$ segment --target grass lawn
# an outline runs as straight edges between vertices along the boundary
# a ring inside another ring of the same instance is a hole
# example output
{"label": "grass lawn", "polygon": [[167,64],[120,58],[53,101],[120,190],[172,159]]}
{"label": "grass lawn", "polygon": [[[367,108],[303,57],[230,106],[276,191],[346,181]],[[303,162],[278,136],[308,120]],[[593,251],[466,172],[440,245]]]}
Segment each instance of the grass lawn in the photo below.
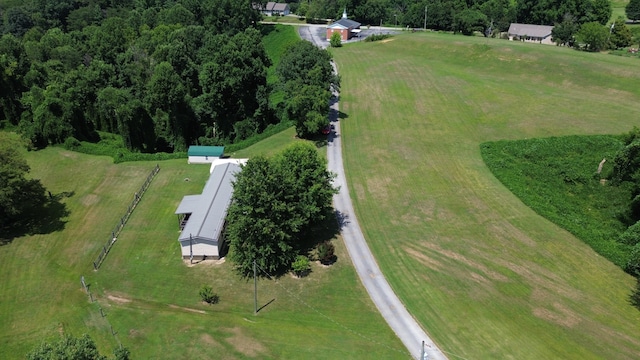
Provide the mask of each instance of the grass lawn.
{"label": "grass lawn", "polygon": [[[61,334],[90,334],[104,354],[110,354],[119,341],[130,350],[134,359],[218,358],[222,359],[345,358],[369,358],[373,352],[384,358],[408,358],[407,352],[380,316],[359,282],[340,238],[335,239],[338,261],[334,266],[326,268],[314,264],[312,273],[307,278],[297,279],[287,276],[277,280],[260,280],[258,284],[258,304],[265,307],[255,317],[253,313],[253,282],[239,278],[234,274],[230,263],[189,265],[182,262],[179,248],[177,218],[173,213],[183,195],[200,193],[208,175],[208,165],[186,165],[186,159],[159,162],[161,169],[98,272],[93,272],[92,262],[136,191],[156,162],[136,162],[113,164],[111,158],[74,153],[57,147],[26,154],[34,175],[54,194],[65,192],[70,194],[64,201],[70,214],[63,230],[54,233],[21,237],[0,248],[0,271],[4,276],[0,290],[0,359],[21,358],[43,340],[55,338]],[[282,148],[286,142],[275,137],[242,152],[243,157]],[[220,297],[220,304],[208,306],[201,303],[198,291],[205,284],[211,285]],[[97,302],[91,303],[79,284],[81,275],[85,278]],[[292,131],[287,131],[285,138],[292,142]],[[101,307],[107,317],[100,316]]]}
{"label": "grass lawn", "polygon": [[617,134],[628,131],[636,124],[640,106],[640,92],[637,60],[602,54],[589,54],[558,47],[434,33],[401,35],[384,42],[356,43],[332,50],[342,78],[341,110],[347,178],[361,226],[380,265],[391,284],[411,312],[451,358],[486,359],[633,359],[640,353],[640,313],[626,302],[636,282],[619,268],[594,252],[589,246],[528,208],[490,173],[479,154],[481,142],[583,134]]}

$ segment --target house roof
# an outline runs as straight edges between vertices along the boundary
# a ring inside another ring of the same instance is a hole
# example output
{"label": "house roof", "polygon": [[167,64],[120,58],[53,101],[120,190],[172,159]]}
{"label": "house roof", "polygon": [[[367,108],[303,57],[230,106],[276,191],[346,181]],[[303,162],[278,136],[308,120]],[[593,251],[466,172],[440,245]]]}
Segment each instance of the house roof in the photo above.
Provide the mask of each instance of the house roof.
{"label": "house roof", "polygon": [[235,174],[239,172],[241,168],[238,164],[230,163],[226,163],[215,166],[205,186],[201,195],[189,195],[185,196],[174,214],[186,214],[190,213],[191,215],[179,237],[180,241],[190,240],[190,237],[215,241],[219,240],[223,228],[224,222],[233,192],[233,187],[232,183],[235,179]]}
{"label": "house roof", "polygon": [[550,36],[553,28],[553,26],[537,25],[527,24],[511,23],[508,32],[509,35],[525,36],[543,38]]}
{"label": "house roof", "polygon": [[287,8],[288,10],[288,5],[289,4],[285,3],[267,2],[263,9],[265,11],[285,11]]}
{"label": "house roof", "polygon": [[190,146],[188,150],[188,156],[204,156],[219,157],[223,155],[224,151],[224,146]]}
{"label": "house roof", "polygon": [[344,18],[342,18],[328,26],[330,28],[342,28],[346,29],[351,28],[357,28],[361,26],[361,24],[360,23],[353,20],[348,19]]}

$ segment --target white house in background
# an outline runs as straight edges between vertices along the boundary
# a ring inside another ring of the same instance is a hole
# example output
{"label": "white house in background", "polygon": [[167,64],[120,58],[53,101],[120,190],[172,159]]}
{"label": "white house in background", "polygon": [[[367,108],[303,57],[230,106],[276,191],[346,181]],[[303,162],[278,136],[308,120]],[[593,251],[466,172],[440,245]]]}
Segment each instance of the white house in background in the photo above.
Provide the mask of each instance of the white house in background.
{"label": "white house in background", "polygon": [[551,37],[553,26],[537,25],[527,24],[511,23],[508,30],[508,34],[509,40],[514,40],[515,37],[519,40],[527,42],[537,42],[543,44],[553,44]]}
{"label": "white house in background", "polygon": [[188,152],[188,164],[196,164],[211,163],[218,159],[222,157],[224,153],[224,146],[196,146],[194,145],[189,147]]}
{"label": "white house in background", "polygon": [[209,178],[201,194],[184,196],[175,212],[178,216],[181,232],[178,239],[181,247],[182,258],[191,260],[218,259],[223,256],[226,250],[225,242],[223,237],[226,217],[233,193],[232,183],[235,179],[236,174],[241,170],[240,164],[247,160],[229,159],[219,159],[216,164],[212,164]]}
{"label": "white house in background", "polygon": [[263,7],[258,9],[266,16],[286,16],[290,14],[289,4],[285,3],[268,2]]}

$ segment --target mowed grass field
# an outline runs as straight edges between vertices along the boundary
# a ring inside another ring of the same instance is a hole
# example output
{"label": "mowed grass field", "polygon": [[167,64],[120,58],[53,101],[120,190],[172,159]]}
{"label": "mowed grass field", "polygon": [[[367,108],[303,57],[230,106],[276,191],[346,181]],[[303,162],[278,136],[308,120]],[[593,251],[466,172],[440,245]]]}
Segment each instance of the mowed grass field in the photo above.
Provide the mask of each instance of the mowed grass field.
{"label": "mowed grass field", "polygon": [[[25,153],[35,178],[39,178],[53,194],[69,193],[63,200],[69,212],[64,229],[54,233],[19,237],[0,249],[0,357],[4,359],[19,359],[44,340],[58,339],[62,333],[77,336],[87,332],[96,342],[101,352],[109,355],[119,342],[130,350],[133,359],[297,359],[370,358],[372,353],[384,358],[406,359],[409,355],[378,313],[359,281],[340,238],[335,239],[338,262],[329,268],[314,264],[310,276],[301,279],[285,276],[277,280],[259,280],[258,285],[258,306],[263,307],[257,316],[253,314],[254,306],[253,281],[239,278],[228,261],[218,264],[203,263],[192,267],[182,261],[178,241],[178,223],[174,211],[184,195],[200,193],[208,176],[208,165],[187,165],[186,159],[159,162],[161,169],[142,199],[99,271],[94,272],[92,263],[141,184],[156,163],[148,162],[113,164],[111,158],[87,155],[50,147],[42,151]],[[242,151],[243,156],[267,155],[294,140],[290,130]],[[198,291],[206,283],[221,297],[218,304],[209,306],[201,302]],[[80,282],[81,275],[85,278],[96,302],[91,303]]]}
{"label": "mowed grass field", "polygon": [[640,77],[638,60],[602,54],[591,54],[558,47],[433,33],[400,35],[386,41],[350,44],[332,51],[342,79],[340,110],[344,113],[341,127],[349,188],[361,227],[387,279],[411,312],[451,359],[637,359],[640,354],[640,311],[628,305],[628,297],[636,281],[567,232],[534,213],[494,178],[481,159],[479,145],[485,141],[584,134],[620,134],[638,125],[640,110]]}

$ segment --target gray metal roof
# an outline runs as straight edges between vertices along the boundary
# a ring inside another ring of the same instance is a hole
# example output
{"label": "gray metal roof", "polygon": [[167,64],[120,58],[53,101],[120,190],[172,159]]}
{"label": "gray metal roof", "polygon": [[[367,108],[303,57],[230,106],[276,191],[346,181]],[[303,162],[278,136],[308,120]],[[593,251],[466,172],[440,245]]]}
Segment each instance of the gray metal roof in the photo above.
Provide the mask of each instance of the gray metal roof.
{"label": "gray metal roof", "polygon": [[232,183],[235,179],[235,174],[241,170],[239,165],[231,163],[226,163],[215,166],[205,186],[201,195],[189,195],[185,196],[175,212],[177,214],[183,214],[192,213],[180,235],[179,240],[188,240],[191,236],[194,238],[209,239],[215,241],[219,240],[233,192],[233,188]]}
{"label": "gray metal roof", "polygon": [[526,36],[530,37],[543,38],[550,36],[553,28],[553,26],[537,25],[527,24],[511,23],[508,32],[509,35]]}
{"label": "gray metal roof", "polygon": [[339,25],[347,29],[352,28],[357,28],[361,26],[362,25],[358,22],[346,18],[342,18],[327,27],[332,28],[339,27],[336,25]]}

